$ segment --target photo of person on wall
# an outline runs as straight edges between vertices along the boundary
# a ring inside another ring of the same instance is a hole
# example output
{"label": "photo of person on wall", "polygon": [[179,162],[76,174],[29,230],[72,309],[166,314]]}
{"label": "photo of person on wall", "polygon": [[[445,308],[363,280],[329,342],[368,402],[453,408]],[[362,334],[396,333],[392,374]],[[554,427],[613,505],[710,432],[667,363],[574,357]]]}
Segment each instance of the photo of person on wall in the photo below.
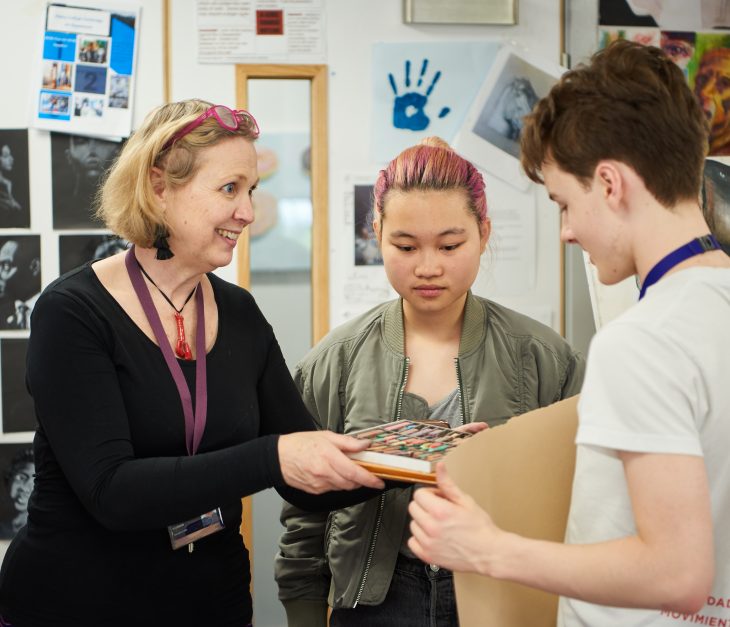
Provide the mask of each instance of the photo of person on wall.
{"label": "photo of person on wall", "polygon": [[26,524],[28,503],[34,484],[35,467],[32,448],[31,444],[0,444],[0,462],[4,468],[2,479],[5,490],[4,506],[0,511],[0,539],[12,539],[21,528]]}
{"label": "photo of person on wall", "polygon": [[102,225],[93,215],[93,200],[102,175],[111,164],[121,148],[121,143],[90,137],[51,132],[53,223],[54,229],[79,229],[98,228]]}
{"label": "photo of person on wall", "polygon": [[25,228],[30,227],[29,188],[28,144],[27,129],[2,129],[0,133],[0,228],[10,228],[14,227]]}
{"label": "photo of person on wall", "polygon": [[39,235],[15,235],[0,238],[0,329],[28,329],[30,324],[30,313],[41,288],[40,239]]}

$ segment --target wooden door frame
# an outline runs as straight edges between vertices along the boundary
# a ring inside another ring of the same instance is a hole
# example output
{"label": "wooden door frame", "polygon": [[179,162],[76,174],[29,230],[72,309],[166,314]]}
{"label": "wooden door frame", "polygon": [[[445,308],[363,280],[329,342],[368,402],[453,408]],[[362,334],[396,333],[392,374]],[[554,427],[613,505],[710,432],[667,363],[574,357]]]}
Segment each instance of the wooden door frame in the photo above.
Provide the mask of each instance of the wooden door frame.
{"label": "wooden door frame", "polygon": [[[312,225],[311,286],[312,325],[311,332],[312,344],[316,344],[329,330],[329,253],[327,99],[327,65],[244,64],[235,66],[236,106],[240,109],[248,109],[248,79],[305,79],[310,81],[311,141],[310,149],[311,163]],[[237,259],[238,285],[250,290],[251,277],[250,266],[250,243],[249,230],[245,229],[237,243]],[[248,549],[253,573],[252,498],[247,496],[243,500],[243,513],[241,531],[245,544]]]}

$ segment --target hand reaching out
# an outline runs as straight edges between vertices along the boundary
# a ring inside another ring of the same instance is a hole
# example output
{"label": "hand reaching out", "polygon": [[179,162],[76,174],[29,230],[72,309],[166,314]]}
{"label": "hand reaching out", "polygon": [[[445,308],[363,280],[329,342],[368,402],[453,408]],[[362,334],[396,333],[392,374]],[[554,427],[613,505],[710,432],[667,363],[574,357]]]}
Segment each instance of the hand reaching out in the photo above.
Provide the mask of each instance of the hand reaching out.
{"label": "hand reaching out", "polygon": [[412,535],[408,542],[409,547],[423,562],[436,564],[454,571],[490,574],[489,567],[499,540],[505,533],[497,527],[487,513],[469,496],[462,491],[448,475],[444,464],[440,462],[437,466],[438,488],[421,488],[416,491],[408,509],[412,519],[410,528]]}
{"label": "hand reaching out", "polygon": [[328,431],[313,431],[280,435],[278,442],[279,459],[283,477],[287,485],[312,494],[319,494],[334,490],[349,490],[361,487],[380,489],[384,487],[384,482],[347,457],[344,453],[362,451],[370,445],[368,441]]}

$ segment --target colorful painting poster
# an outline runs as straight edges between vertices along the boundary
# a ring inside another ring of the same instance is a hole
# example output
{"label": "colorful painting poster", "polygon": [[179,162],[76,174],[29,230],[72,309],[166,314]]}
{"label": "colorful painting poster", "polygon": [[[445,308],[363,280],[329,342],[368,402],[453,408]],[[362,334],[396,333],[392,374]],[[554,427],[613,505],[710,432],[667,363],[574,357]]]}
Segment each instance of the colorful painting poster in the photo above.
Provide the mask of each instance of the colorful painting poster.
{"label": "colorful painting poster", "polygon": [[91,3],[81,0],[73,5],[47,3],[44,18],[42,49],[35,104],[34,126],[43,129],[77,134],[115,138],[127,137],[131,131],[133,94],[140,14],[140,5],[129,3],[114,5]]}
{"label": "colorful painting poster", "polygon": [[709,155],[730,155],[730,34],[722,33],[697,33],[694,48],[694,53],[688,64],[688,80],[708,120],[710,129],[709,146]]}
{"label": "colorful painting poster", "polygon": [[730,156],[730,33],[722,31],[705,32],[661,30],[657,28],[643,28],[619,26],[599,28],[598,47],[602,49],[615,40],[622,39],[634,41],[643,45],[653,45],[661,48],[667,55],[684,73],[707,118],[710,132],[709,141],[709,156]]}

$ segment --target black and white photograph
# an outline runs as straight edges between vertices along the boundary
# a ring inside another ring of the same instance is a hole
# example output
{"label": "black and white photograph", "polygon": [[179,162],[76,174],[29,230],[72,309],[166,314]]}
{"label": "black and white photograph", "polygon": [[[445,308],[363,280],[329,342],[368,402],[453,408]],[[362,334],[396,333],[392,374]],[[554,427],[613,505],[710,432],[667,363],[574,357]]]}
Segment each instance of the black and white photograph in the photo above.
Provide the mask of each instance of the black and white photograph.
{"label": "black and white photograph", "polygon": [[599,0],[599,24],[608,26],[650,27],[682,31],[701,31],[730,28],[730,5],[724,0],[701,0],[697,1],[677,0]]}
{"label": "black and white photograph", "polygon": [[564,69],[560,67],[531,57],[513,47],[505,46],[499,52],[476,97],[461,129],[454,142],[454,148],[481,167],[518,188],[525,189],[530,182],[519,168],[520,137],[525,117],[540,98],[546,95]]}
{"label": "black and white photograph", "polygon": [[131,76],[127,75],[112,74],[110,77],[109,100],[109,108],[120,108],[125,109],[129,107],[129,88]]}
{"label": "black and white photograph", "polygon": [[128,241],[115,235],[107,234],[81,234],[77,235],[59,235],[59,266],[60,274],[64,274],[82,265],[91,260],[102,259],[127,249],[129,245]]}
{"label": "black and white photograph", "polygon": [[17,329],[21,330],[30,328],[30,314],[41,289],[40,235],[9,235],[0,237],[0,329]]}
{"label": "black and white photograph", "polygon": [[112,163],[121,148],[122,143],[90,137],[51,132],[53,229],[79,229],[100,228],[104,225],[93,216],[93,200],[103,173]]}
{"label": "black and white photograph", "polygon": [[354,195],[354,257],[356,266],[379,265],[383,264],[380,248],[372,226],[373,216],[372,204],[373,200],[373,185],[353,185]]}
{"label": "black and white photograph", "polygon": [[30,228],[29,167],[28,142],[28,133],[26,129],[0,129],[0,228]]}
{"label": "black and white photograph", "polygon": [[32,398],[27,390],[25,382],[26,358],[28,343],[28,338],[1,338],[0,343],[0,377],[2,405],[2,433],[14,433],[35,431],[37,425]]}
{"label": "black and white photograph", "polygon": [[102,117],[104,109],[104,97],[97,97],[84,94],[78,94],[75,96],[74,115],[80,117]]}
{"label": "black and white photograph", "polygon": [[11,540],[27,522],[28,508],[28,503],[34,484],[35,467],[32,444],[28,443],[0,443],[0,469],[2,485],[0,487],[0,540]]}
{"label": "black and white photograph", "polygon": [[529,113],[538,100],[536,92],[529,77],[520,73],[510,76],[504,85],[500,85],[494,97],[484,107],[473,129],[476,134],[498,146],[516,158],[519,158],[519,142],[525,115]]}

